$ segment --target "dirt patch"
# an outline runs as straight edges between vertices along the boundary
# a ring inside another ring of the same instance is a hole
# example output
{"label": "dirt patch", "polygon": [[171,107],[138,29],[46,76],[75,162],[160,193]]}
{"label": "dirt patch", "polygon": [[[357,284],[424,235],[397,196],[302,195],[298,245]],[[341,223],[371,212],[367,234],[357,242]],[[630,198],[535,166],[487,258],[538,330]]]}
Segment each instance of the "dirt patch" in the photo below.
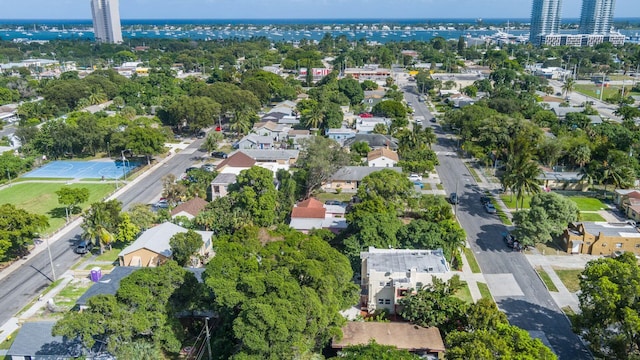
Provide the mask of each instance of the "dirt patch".
{"label": "dirt patch", "polygon": [[258,238],[261,244],[264,245],[271,242],[284,240],[284,237],[280,235],[276,236],[271,235],[269,231],[269,230],[265,228],[261,228],[258,233]]}

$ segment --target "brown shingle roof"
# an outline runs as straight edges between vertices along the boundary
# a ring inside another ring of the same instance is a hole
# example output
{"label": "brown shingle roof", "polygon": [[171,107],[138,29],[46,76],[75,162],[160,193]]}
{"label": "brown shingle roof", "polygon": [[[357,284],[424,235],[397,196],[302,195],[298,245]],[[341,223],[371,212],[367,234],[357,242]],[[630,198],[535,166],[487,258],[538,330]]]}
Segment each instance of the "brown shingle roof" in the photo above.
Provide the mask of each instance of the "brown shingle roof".
{"label": "brown shingle roof", "polygon": [[171,215],[174,216],[182,212],[186,212],[194,216],[196,216],[205,208],[208,203],[207,201],[199,197],[195,197],[195,198],[188,201],[177,206],[171,210]]}
{"label": "brown shingle roof", "polygon": [[397,153],[387,148],[381,148],[373,150],[367,154],[367,157],[368,161],[371,161],[384,156],[388,158],[397,162],[399,161],[399,158]]}
{"label": "brown shingle roof", "polygon": [[249,168],[255,165],[256,161],[252,158],[242,152],[238,151],[221,162],[215,169],[219,170],[227,166],[232,167],[238,167],[245,168],[243,167]]}
{"label": "brown shingle roof", "polygon": [[344,337],[340,340],[334,340],[332,344],[333,348],[340,349],[348,346],[359,345],[367,345],[372,339],[381,345],[395,346],[399,349],[411,351],[444,352],[445,348],[439,329],[434,327],[425,328],[407,323],[393,322],[388,323],[370,322],[348,322],[342,329]]}

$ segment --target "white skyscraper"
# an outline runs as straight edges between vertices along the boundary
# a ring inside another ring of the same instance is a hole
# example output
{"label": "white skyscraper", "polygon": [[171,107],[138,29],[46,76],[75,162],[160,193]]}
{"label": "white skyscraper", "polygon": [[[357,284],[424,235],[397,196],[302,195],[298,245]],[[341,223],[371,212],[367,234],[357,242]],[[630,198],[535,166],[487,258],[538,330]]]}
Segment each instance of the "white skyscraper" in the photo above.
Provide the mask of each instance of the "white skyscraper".
{"label": "white skyscraper", "polygon": [[580,22],[580,32],[587,34],[608,34],[611,30],[613,19],[613,15],[615,3],[615,0],[583,0]]}
{"label": "white skyscraper", "polygon": [[538,44],[540,35],[557,34],[560,22],[561,0],[533,0],[530,30],[530,41],[535,44]]}
{"label": "white skyscraper", "polygon": [[96,42],[115,43],[120,43],[123,41],[120,21],[119,8],[119,4],[118,0],[91,0],[93,23],[95,38]]}

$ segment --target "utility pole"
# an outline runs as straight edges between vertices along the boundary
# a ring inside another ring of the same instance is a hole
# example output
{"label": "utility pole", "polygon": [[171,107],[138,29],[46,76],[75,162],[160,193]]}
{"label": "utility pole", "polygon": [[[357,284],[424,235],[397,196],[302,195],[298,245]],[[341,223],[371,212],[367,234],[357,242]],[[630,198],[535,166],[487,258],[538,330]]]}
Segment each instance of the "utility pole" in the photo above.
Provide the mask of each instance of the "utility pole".
{"label": "utility pole", "polygon": [[52,257],[50,248],[49,243],[49,236],[45,235],[49,259],[52,273],[53,281],[54,283],[56,280],[56,276],[54,266],[52,261]]}
{"label": "utility pole", "polygon": [[602,101],[603,99],[604,85],[605,87],[606,72],[603,72],[603,77],[602,81],[600,95],[600,99],[598,100]]}
{"label": "utility pole", "polygon": [[210,332],[209,328],[208,323],[209,318],[207,316],[205,319],[206,337],[207,346],[209,358],[209,360],[212,360],[212,353],[210,341]]}

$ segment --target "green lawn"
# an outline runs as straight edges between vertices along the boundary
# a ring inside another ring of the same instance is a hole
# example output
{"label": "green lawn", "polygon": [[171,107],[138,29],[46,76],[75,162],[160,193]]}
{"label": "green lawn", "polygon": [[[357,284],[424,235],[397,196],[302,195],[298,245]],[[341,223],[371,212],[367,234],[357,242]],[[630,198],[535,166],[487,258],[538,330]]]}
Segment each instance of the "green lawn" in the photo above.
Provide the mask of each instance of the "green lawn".
{"label": "green lawn", "polygon": [[566,269],[554,268],[554,270],[565,286],[570,292],[575,292],[580,290],[579,279],[579,275],[580,276],[583,270],[575,269]]}
{"label": "green lawn", "polygon": [[580,219],[581,221],[598,222],[606,221],[602,216],[597,213],[594,213],[580,212]]}
{"label": "green lawn", "polygon": [[489,289],[487,283],[477,282],[477,285],[481,294],[482,298],[488,299],[492,299],[492,297]]}
{"label": "green lawn", "polygon": [[468,284],[464,281],[463,284],[462,288],[455,293],[454,296],[470,304],[473,304],[473,299],[470,292]]}
{"label": "green lawn", "polygon": [[[603,97],[602,95],[603,100],[615,95],[620,91],[622,85],[612,85],[603,87],[595,84],[576,84],[574,87],[574,91],[578,92],[591,97],[599,99],[600,97],[599,91],[604,90]],[[625,86],[627,90],[625,92],[629,91],[631,88],[630,84]]]}
{"label": "green lawn", "polygon": [[[589,197],[581,196],[569,196],[569,198],[576,203],[580,211],[598,211],[607,208],[599,199]],[[505,204],[509,209],[515,209],[516,205],[516,196],[511,194],[503,194],[499,196]],[[519,208],[523,209],[527,209],[530,207],[531,195],[525,195],[524,198],[524,203],[522,206],[519,202]]]}
{"label": "green lawn", "polygon": [[569,198],[577,204],[580,211],[597,211],[602,210],[608,208],[598,199],[589,197],[579,196],[570,196]]}
{"label": "green lawn", "polygon": [[50,233],[58,229],[65,224],[65,210],[58,202],[56,191],[64,186],[69,186],[75,188],[84,187],[89,189],[90,193],[89,200],[85,203],[80,205],[83,209],[88,207],[92,203],[97,202],[116,189],[113,184],[85,184],[79,183],[68,185],[61,183],[18,183],[0,191],[0,195],[3,203],[9,203],[32,213],[41,214],[47,216],[50,224],[49,228],[43,230],[42,234]]}
{"label": "green lawn", "polygon": [[545,270],[540,267],[536,267],[535,269],[538,274],[545,285],[550,292],[558,292],[557,288]]}
{"label": "green lawn", "polygon": [[439,190],[444,190],[444,186],[440,183],[438,183],[437,185],[436,183],[436,188]]}
{"label": "green lawn", "polygon": [[319,200],[319,201],[324,202],[328,200],[334,200],[344,202],[349,202],[353,196],[355,194],[351,193],[339,193],[341,194],[333,193],[319,193],[313,196]]}
{"label": "green lawn", "polygon": [[469,265],[471,269],[472,273],[481,273],[481,270],[471,249],[465,247],[464,249],[464,253],[466,260]]}

